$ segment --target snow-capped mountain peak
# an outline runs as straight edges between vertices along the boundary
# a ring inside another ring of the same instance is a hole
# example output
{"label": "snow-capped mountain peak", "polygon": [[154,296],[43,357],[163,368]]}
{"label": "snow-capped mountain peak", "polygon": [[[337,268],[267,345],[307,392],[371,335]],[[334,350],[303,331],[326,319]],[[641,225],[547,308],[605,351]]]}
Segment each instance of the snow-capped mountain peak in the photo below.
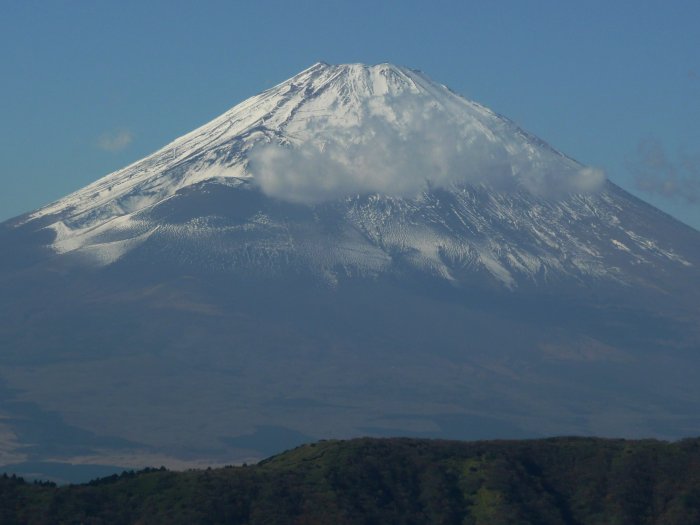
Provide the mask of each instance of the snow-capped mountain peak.
{"label": "snow-capped mountain peak", "polygon": [[[409,132],[421,133],[420,139],[426,140],[428,132],[460,133],[462,163],[479,163],[483,156],[477,149],[485,144],[496,144],[503,147],[499,152],[514,166],[524,158],[542,157],[542,162],[561,163],[561,168],[575,169],[577,164],[535,141],[511,123],[487,109],[454,94],[445,87],[430,80],[421,73],[389,64],[370,66],[355,64],[332,66],[320,62],[286,81],[237,105],[214,120],[174,141],[155,153],[84,188],[36,212],[31,218],[63,213],[70,223],[81,224],[85,216],[97,211],[101,217],[114,217],[134,212],[161,201],[184,187],[209,179],[224,178],[249,178],[248,154],[257,144],[270,142],[298,146],[312,144],[321,145],[345,130],[344,143],[338,142],[338,146],[349,146],[377,132],[371,125],[380,121],[399,137]],[[454,151],[439,151],[435,153],[453,157]],[[186,163],[187,170],[179,169]]]}
{"label": "snow-capped mountain peak", "polygon": [[[319,62],[284,82],[241,103],[205,125],[181,137],[151,155],[33,213],[25,221],[43,219],[56,234],[52,247],[59,254],[69,253],[99,264],[110,264],[154,237],[164,243],[199,243],[203,239],[220,239],[206,247],[216,265],[240,267],[252,249],[273,268],[282,260],[298,259],[332,282],[340,267],[351,274],[389,271],[399,260],[449,280],[459,281],[464,272],[482,271],[511,288],[521,280],[538,281],[556,275],[605,277],[625,282],[634,280],[621,266],[653,263],[659,258],[678,264],[691,264],[661,242],[626,226],[621,215],[639,205],[605,180],[599,171],[581,165],[494,112],[456,94],[417,71],[388,64],[369,66],[361,64],[330,65]],[[300,225],[285,215],[260,209],[232,223],[227,217],[238,205],[231,201],[232,210],[199,209],[184,221],[171,222],[158,211],[168,207],[189,205],[187,197],[200,191],[230,192],[254,201],[254,196],[313,209],[334,209],[342,225],[330,236],[321,218]],[[233,232],[247,231],[247,241],[236,240]]]}

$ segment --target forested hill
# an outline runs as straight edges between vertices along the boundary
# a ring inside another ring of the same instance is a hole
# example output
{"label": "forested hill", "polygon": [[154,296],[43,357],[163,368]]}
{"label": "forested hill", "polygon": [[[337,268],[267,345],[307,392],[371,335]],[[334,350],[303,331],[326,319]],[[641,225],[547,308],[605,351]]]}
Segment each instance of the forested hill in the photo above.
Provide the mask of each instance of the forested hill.
{"label": "forested hill", "polygon": [[327,441],[303,446],[251,466],[182,472],[148,470],[100,479],[84,485],[57,487],[5,476],[0,479],[0,524],[118,523],[349,524],[548,524],[685,525],[700,524],[700,439],[690,439],[674,443],[583,438],[556,438],[547,440],[468,442],[404,439],[359,439],[347,441]]}

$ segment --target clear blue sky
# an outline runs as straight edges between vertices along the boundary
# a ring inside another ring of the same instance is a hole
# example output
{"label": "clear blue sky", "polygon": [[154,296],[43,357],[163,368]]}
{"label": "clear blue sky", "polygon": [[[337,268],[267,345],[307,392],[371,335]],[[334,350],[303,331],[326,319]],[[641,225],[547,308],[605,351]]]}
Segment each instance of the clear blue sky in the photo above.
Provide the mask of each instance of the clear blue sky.
{"label": "clear blue sky", "polygon": [[[423,70],[434,79],[504,115],[581,162],[603,168],[610,179],[700,230],[700,9],[700,1],[568,2],[564,1],[402,2],[335,2],[131,1],[107,2],[0,0],[0,159],[0,221],[53,200],[147,154],[248,97],[283,80],[315,62],[390,62]],[[655,166],[661,177],[652,181],[653,194],[636,189],[635,173],[648,173]]]}

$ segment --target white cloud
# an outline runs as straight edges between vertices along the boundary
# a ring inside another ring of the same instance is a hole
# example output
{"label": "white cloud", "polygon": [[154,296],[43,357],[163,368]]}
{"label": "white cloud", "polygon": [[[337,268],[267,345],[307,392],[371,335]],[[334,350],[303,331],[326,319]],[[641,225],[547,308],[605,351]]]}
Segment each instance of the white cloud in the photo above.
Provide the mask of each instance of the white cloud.
{"label": "white cloud", "polygon": [[127,147],[133,140],[133,134],[126,130],[119,130],[117,131],[103,134],[98,141],[98,147],[103,150],[113,152],[119,151]]}
{"label": "white cloud", "polygon": [[251,151],[249,168],[259,186],[267,195],[293,202],[314,203],[356,194],[377,193],[402,197],[415,197],[429,185],[445,188],[452,184],[486,184],[499,191],[527,191],[545,197],[556,197],[570,193],[593,192],[600,188],[605,178],[601,170],[584,168],[548,150],[541,151],[531,147],[521,138],[499,137],[475,119],[459,119],[431,101],[414,97],[396,97],[378,104],[367,103],[357,125],[330,124],[321,119],[307,125],[308,140],[301,139],[291,146],[272,144],[259,145]]}

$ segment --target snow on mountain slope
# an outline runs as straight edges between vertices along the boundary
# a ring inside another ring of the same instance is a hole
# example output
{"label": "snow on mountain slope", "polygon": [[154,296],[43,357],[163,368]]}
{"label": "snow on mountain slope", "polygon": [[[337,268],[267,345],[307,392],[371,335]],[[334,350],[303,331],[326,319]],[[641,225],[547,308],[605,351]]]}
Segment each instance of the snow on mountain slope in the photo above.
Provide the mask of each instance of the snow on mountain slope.
{"label": "snow on mountain slope", "polygon": [[[466,274],[483,271],[508,288],[524,280],[537,282],[560,276],[605,278],[625,283],[636,282],[635,267],[667,264],[689,266],[692,262],[659,239],[633,228],[649,210],[604,179],[598,171],[582,166],[483,106],[466,100],[418,72],[387,64],[372,66],[356,64],[334,66],[318,63],[287,81],[245,101],[209,123],[176,140],[155,153],[27,216],[26,220],[47,219],[56,235],[52,248],[60,254],[72,254],[91,263],[107,265],[154,239],[173,257],[201,264],[232,268],[259,265],[275,268],[292,258],[332,283],[339,272],[370,274],[392,270],[398,261],[449,280],[462,280]],[[171,220],[163,209],[187,209],[193,194],[200,192],[222,195],[243,194],[242,200],[285,201],[291,208],[265,205],[244,215],[231,210],[214,211],[204,206],[185,220]],[[289,209],[311,209],[310,213],[289,213]],[[330,230],[327,222],[329,214],[335,219]],[[208,252],[201,258],[193,250]]]}

